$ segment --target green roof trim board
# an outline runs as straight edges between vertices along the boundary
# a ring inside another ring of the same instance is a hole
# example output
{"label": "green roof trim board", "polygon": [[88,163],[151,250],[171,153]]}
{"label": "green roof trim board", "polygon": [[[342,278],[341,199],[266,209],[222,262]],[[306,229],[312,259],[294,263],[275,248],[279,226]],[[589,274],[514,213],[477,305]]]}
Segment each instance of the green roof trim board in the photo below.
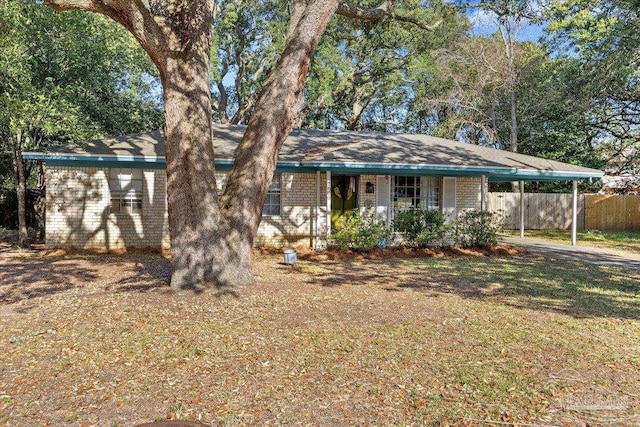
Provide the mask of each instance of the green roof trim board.
{"label": "green roof trim board", "polygon": [[[463,143],[425,135],[409,134],[391,134],[367,132],[348,132],[324,130],[298,129],[292,131],[283,145],[277,165],[277,172],[300,172],[329,171],[342,174],[453,176],[487,176],[490,181],[528,181],[573,180],[603,177],[602,171],[521,154]],[[89,142],[83,146],[67,146],[57,147],[48,152],[27,152],[23,154],[24,159],[41,160],[47,164],[59,166],[102,167],[126,167],[152,169],[165,169],[164,135],[160,132],[149,133],[113,138],[106,138]],[[233,164],[234,154],[246,128],[238,125],[231,126],[213,125],[216,166],[219,170],[229,170]]]}

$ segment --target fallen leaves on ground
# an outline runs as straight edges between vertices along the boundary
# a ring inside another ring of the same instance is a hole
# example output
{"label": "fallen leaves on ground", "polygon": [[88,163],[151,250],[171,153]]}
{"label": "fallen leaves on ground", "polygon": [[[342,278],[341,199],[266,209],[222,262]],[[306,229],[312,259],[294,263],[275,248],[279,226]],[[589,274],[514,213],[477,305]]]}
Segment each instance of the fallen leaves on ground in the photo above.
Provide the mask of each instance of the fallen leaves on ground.
{"label": "fallen leaves on ground", "polygon": [[[633,426],[639,422],[640,350],[638,304],[637,275],[591,267],[569,268],[570,273],[616,278],[616,298],[587,294],[578,299],[543,288],[559,285],[543,280],[534,283],[542,294],[527,288],[535,278],[499,274],[519,265],[542,265],[543,270],[568,270],[566,265],[505,248],[492,253],[464,252],[414,254],[315,252],[300,251],[298,265],[284,266],[281,252],[257,251],[254,270],[259,283],[243,289],[196,293],[169,291],[170,262],[160,254],[137,253],[124,255],[3,251],[0,255],[0,425],[127,426],[160,419],[192,419],[215,425],[486,425],[551,424],[580,425],[612,421]],[[596,299],[607,306],[589,310]]]}

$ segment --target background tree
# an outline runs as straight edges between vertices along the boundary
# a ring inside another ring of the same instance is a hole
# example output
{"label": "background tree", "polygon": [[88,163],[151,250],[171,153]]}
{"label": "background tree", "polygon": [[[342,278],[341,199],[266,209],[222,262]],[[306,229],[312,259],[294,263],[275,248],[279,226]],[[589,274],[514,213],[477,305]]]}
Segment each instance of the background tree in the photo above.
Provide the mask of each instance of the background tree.
{"label": "background tree", "polygon": [[[501,148],[508,148],[508,135],[509,117],[507,84],[508,74],[506,65],[501,54],[501,41],[497,36],[481,37],[466,35],[457,42],[433,54],[440,72],[433,79],[425,81],[424,85],[420,87],[422,103],[414,107],[434,116],[428,131],[434,134],[450,138],[458,138],[467,142]],[[507,140],[503,140],[506,130]]]}
{"label": "background tree", "polygon": [[549,21],[547,44],[556,54],[576,60],[577,64],[573,78],[579,103],[586,106],[585,125],[607,161],[610,173],[637,172],[640,165],[640,30],[640,2],[633,0],[599,1],[566,0],[551,2],[548,12]]}
{"label": "background tree", "polygon": [[214,32],[212,42],[212,57],[213,109],[220,123],[246,124],[250,117],[265,79],[275,64],[284,44],[287,28],[288,2],[282,0],[234,1],[222,1],[217,1],[218,15],[214,25]]}
{"label": "background tree", "polygon": [[406,130],[408,106],[415,97],[415,88],[420,78],[428,78],[429,53],[451,42],[464,30],[463,22],[452,4],[440,1],[419,1],[411,0],[393,3],[397,11],[414,17],[421,22],[434,22],[429,36],[425,38],[425,29],[410,23],[399,20],[388,20],[383,25],[343,18],[333,20],[315,56],[306,94],[305,117],[301,125],[307,127],[391,131]]}
{"label": "background tree", "polygon": [[3,30],[0,34],[0,42],[3,48],[0,52],[0,117],[0,152],[5,161],[4,168],[12,172],[12,187],[16,190],[19,231],[18,244],[23,247],[30,245],[27,232],[26,207],[27,180],[31,174],[33,165],[24,161],[21,153],[27,149],[45,149],[50,145],[57,143],[78,140],[91,135],[90,129],[82,126],[79,109],[66,101],[50,77],[37,86],[33,84],[37,81],[30,63],[32,56],[29,28],[33,14],[29,14],[22,2],[5,2],[0,7],[0,20]]}
{"label": "background tree", "polygon": [[518,53],[517,37],[522,28],[523,23],[534,17],[534,2],[530,0],[493,0],[482,2],[481,6],[495,15],[498,23],[498,32],[501,37],[505,62],[505,86],[508,97],[509,113],[509,149],[514,152],[518,152],[518,99],[516,95],[516,90],[521,73],[518,66],[523,62]]}
{"label": "background tree", "polygon": [[[593,103],[584,88],[586,76],[577,58],[558,56],[552,45],[544,45],[537,41],[521,40],[521,31],[534,19],[538,22],[544,11],[540,3],[524,1],[495,1],[471,2],[475,10],[479,8],[493,17],[494,32],[488,35],[470,32],[457,41],[433,54],[438,72],[417,88],[420,93],[411,111],[426,132],[474,143],[595,167],[601,167],[594,130],[586,122],[599,103]],[[534,185],[537,189],[566,190],[563,185]]]}
{"label": "background tree", "polygon": [[527,48],[517,39],[523,28],[534,15],[534,2],[522,0],[489,0],[480,2],[457,2],[464,9],[479,9],[492,16],[496,29],[494,33],[486,36],[469,34],[460,41],[439,52],[437,56],[444,71],[439,82],[447,91],[439,90],[433,82],[425,92],[426,106],[433,108],[438,117],[436,124],[439,133],[451,137],[458,137],[469,142],[485,144],[517,152],[519,143],[518,86],[528,61],[536,60],[529,55],[535,51]]}
{"label": "background tree", "polygon": [[102,17],[79,14],[58,15],[37,1],[8,0],[0,3],[0,152],[0,158],[4,159],[3,169],[12,171],[12,179],[7,181],[4,191],[16,189],[18,202],[19,243],[27,246],[25,194],[28,182],[34,169],[34,164],[23,160],[20,153],[25,150],[45,150],[50,146],[73,142],[81,142],[101,134],[117,135],[155,129],[161,126],[162,118],[155,101],[149,100],[149,85],[153,80],[150,63],[142,54],[132,38]]}
{"label": "background tree", "polygon": [[[414,129],[407,117],[408,106],[415,97],[415,87],[421,78],[428,78],[429,52],[446,44],[464,31],[463,20],[451,3],[441,1],[406,0],[394,2],[395,17],[409,15],[415,18],[407,22],[401,19],[387,19],[383,23],[350,19],[339,16],[331,21],[319,47],[312,57],[312,65],[304,96],[305,105],[296,125],[304,127],[392,131]],[[287,2],[280,0],[255,2],[219,2],[212,51],[213,108],[216,120],[222,123],[247,123],[264,80],[273,67],[284,42],[288,12]],[[429,21],[437,24],[426,38],[424,28]],[[372,1],[364,6],[376,6]]]}

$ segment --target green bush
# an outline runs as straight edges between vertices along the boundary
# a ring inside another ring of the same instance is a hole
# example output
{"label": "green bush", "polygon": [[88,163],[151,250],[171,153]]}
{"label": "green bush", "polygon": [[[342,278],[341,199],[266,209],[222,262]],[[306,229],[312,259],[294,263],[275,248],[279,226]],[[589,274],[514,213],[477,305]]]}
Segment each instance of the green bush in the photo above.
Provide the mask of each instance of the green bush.
{"label": "green bush", "polygon": [[434,210],[425,210],[411,209],[413,210],[400,211],[396,213],[394,221],[394,229],[398,232],[402,233],[407,243],[414,246],[442,245],[446,234],[450,227],[446,224],[444,215],[438,211]]}
{"label": "green bush", "polygon": [[472,247],[489,247],[497,244],[498,238],[498,233],[501,227],[499,217],[495,214],[488,211],[472,210],[463,213],[456,222],[455,231],[455,235],[456,243],[465,248]]}
{"label": "green bush", "polygon": [[333,243],[341,249],[351,248],[356,249],[361,249],[372,248],[378,246],[385,246],[392,236],[392,232],[386,226],[384,222],[376,222],[371,218],[363,218],[356,210],[352,214],[343,216],[338,221],[332,236]]}
{"label": "green bush", "polygon": [[421,247],[432,246],[436,246],[440,247],[445,246],[450,246],[454,240],[452,236],[453,227],[452,224],[442,223],[436,226],[426,227],[417,239],[416,244]]}

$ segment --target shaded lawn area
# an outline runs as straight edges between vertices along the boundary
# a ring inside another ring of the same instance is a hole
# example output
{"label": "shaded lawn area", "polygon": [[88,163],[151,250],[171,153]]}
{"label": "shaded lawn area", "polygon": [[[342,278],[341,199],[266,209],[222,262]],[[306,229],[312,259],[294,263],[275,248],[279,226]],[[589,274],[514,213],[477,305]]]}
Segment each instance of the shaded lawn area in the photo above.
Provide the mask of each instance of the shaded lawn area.
{"label": "shaded lawn area", "polygon": [[[579,231],[577,234],[577,242],[579,246],[589,246],[612,249],[640,254],[640,233],[636,232],[610,232],[588,231]],[[525,230],[525,237],[537,238],[559,243],[563,243],[567,244],[571,243],[571,230]],[[513,236],[519,236],[519,230],[504,230],[505,234]]]}
{"label": "shaded lawn area", "polygon": [[574,425],[638,425],[640,419],[640,273],[521,254],[497,256],[440,256],[419,259],[333,260],[327,254],[311,255],[293,267],[281,265],[281,255],[257,254],[255,264],[259,285],[236,291],[168,292],[166,283],[171,265],[160,255],[48,255],[7,251],[0,253],[0,425],[85,425],[116,426],[169,418],[201,420],[212,425],[500,425],[486,421]]}

